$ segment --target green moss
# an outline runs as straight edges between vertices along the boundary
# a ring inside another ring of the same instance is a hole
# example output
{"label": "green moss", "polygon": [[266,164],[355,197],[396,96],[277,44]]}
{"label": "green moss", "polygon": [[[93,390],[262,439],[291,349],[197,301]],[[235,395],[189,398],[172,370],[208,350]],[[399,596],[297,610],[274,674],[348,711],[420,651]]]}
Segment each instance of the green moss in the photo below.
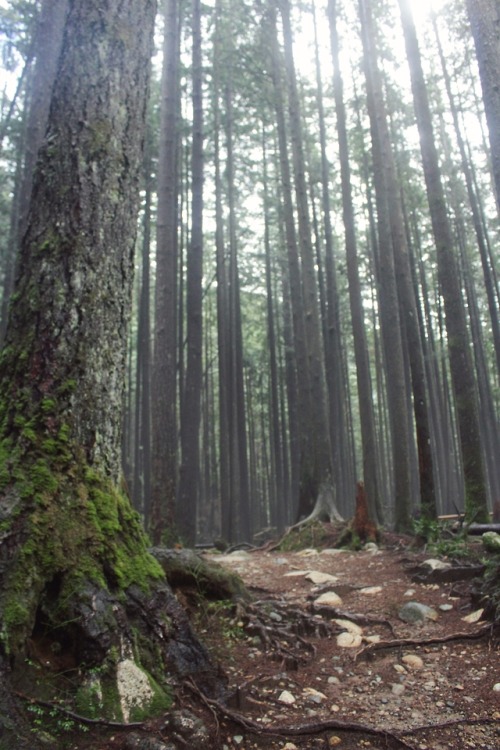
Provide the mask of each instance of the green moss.
{"label": "green moss", "polygon": [[47,414],[54,412],[56,407],[56,403],[55,399],[46,397],[41,402],[40,406],[42,413]]}

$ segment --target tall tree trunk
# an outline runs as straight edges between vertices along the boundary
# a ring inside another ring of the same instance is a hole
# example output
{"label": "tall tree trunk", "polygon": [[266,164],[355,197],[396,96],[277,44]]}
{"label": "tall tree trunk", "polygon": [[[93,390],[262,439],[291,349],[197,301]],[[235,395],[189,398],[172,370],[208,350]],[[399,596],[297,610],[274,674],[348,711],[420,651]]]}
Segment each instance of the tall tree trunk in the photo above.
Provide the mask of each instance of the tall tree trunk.
{"label": "tall tree trunk", "polygon": [[475,44],[483,95],[483,99],[489,134],[491,151],[493,174],[496,191],[497,205],[500,212],[500,92],[498,84],[498,80],[500,73],[500,9],[496,0],[466,0],[467,9]]}
{"label": "tall tree trunk", "polygon": [[193,545],[196,535],[196,518],[200,481],[200,435],[202,372],[202,286],[203,264],[203,119],[202,86],[201,19],[201,0],[194,0],[192,9],[193,41],[192,65],[193,71],[193,113],[192,166],[191,170],[192,188],[191,234],[187,257],[187,285],[186,304],[187,326],[187,359],[181,418],[181,444],[182,456],[177,503],[177,514],[179,531],[186,542]]}
{"label": "tall tree trunk", "polygon": [[372,138],[372,153],[377,212],[378,246],[379,251],[377,260],[381,330],[384,347],[388,403],[392,448],[395,489],[395,515],[396,527],[401,531],[408,531],[410,527],[410,515],[412,507],[410,457],[410,428],[407,411],[407,394],[398,292],[396,283],[394,242],[403,239],[395,236],[391,219],[392,202],[399,199],[395,192],[390,171],[392,155],[381,82],[374,42],[375,36],[370,4],[371,0],[360,0],[360,10],[367,90],[367,98]]}
{"label": "tall tree trunk", "polygon": [[[28,111],[25,142],[26,146],[23,175],[20,191],[15,246],[17,247],[26,229],[27,216],[30,203],[34,171],[39,149],[43,141],[48,121],[51,92],[55,78],[61,50],[63,33],[68,9],[68,0],[42,0],[37,28],[33,45],[33,55],[35,59],[34,70],[30,80],[30,98],[28,104]],[[15,278],[16,254],[12,252],[7,256],[6,263],[1,315],[0,343],[4,338],[8,314],[8,305]]]}
{"label": "tall tree trunk", "polygon": [[[0,658],[0,712],[4,714],[9,669],[22,675],[23,682],[35,696],[41,672],[27,663],[28,645],[43,641],[48,651],[72,664],[74,678],[84,680],[90,668],[100,666],[99,681],[108,678],[118,696],[122,670],[142,675],[150,687],[142,709],[151,710],[155,695],[165,706],[166,696],[147,675],[153,673],[161,686],[169,669],[184,672],[210,666],[205,652],[192,636],[185,617],[164,579],[161,568],[147,552],[147,544],[137,516],[120,490],[121,421],[143,134],[156,4],[147,0],[108,0],[105,13],[99,0],[73,0],[67,19],[60,64],[52,94],[47,138],[39,156],[26,231],[20,250],[20,270],[0,364],[1,428],[0,485],[3,517],[0,626],[3,646]],[[137,696],[135,689],[108,709],[115,718],[127,717]],[[1,718],[3,727],[21,727],[13,715]],[[21,748],[27,745],[14,739],[10,746]],[[38,746],[34,735],[28,747]]]}
{"label": "tall tree trunk", "polygon": [[336,511],[332,483],[332,459],[328,421],[327,399],[325,390],[324,365],[318,304],[318,293],[308,205],[302,127],[294,59],[289,1],[284,0],[280,5],[283,26],[284,56],[288,95],[291,147],[298,221],[302,296],[305,316],[304,325],[308,375],[307,384],[309,391],[303,402],[308,404],[304,416],[305,420],[301,427],[303,434],[301,457],[301,480],[298,515],[307,517],[313,512],[319,499],[329,497],[329,510],[333,515]]}
{"label": "tall tree trunk", "polygon": [[177,263],[178,245],[177,221],[178,203],[178,119],[179,13],[178,0],[165,0],[165,27],[158,169],[158,194],[157,217],[154,351],[152,374],[152,400],[154,407],[152,414],[152,490],[150,527],[153,540],[157,545],[166,532],[175,534],[175,513],[177,454]]}
{"label": "tall tree trunk", "polygon": [[377,445],[373,404],[372,386],[361,289],[355,225],[345,107],[343,95],[343,83],[339,60],[339,45],[337,27],[337,9],[336,0],[329,0],[328,12],[331,52],[334,66],[333,79],[341,178],[343,221],[344,225],[350,309],[353,333],[361,431],[364,479],[366,494],[371,516],[376,522],[381,522],[383,517],[377,470]]}
{"label": "tall tree trunk", "polygon": [[468,331],[460,281],[460,277],[446,205],[434,136],[434,132],[416,32],[408,0],[399,0],[406,50],[410,71],[414,104],[419,134],[423,166],[437,255],[439,279],[445,308],[450,366],[460,438],[465,485],[466,512],[469,519],[486,522],[488,516],[486,486],[482,456],[477,397]]}

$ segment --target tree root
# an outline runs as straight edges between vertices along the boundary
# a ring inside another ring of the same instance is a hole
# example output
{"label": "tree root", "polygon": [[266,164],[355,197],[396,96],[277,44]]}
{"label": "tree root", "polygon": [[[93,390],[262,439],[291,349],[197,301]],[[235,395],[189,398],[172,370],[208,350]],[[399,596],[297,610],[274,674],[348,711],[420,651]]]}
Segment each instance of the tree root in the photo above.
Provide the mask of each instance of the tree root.
{"label": "tree root", "polygon": [[362,657],[366,658],[376,651],[387,650],[409,646],[425,646],[464,640],[477,640],[492,634],[492,625],[489,623],[473,632],[460,632],[447,635],[421,639],[406,638],[402,639],[396,639],[389,641],[382,641],[371,643],[359,650],[356,654],[355,661]]}
{"label": "tree root", "polygon": [[422,725],[399,730],[381,729],[371,726],[355,722],[345,722],[340,720],[330,719],[298,724],[265,726],[251,718],[229,708],[218,701],[209,698],[201,692],[191,679],[183,683],[191,692],[195,693],[205,706],[212,712],[216,712],[225,718],[237,724],[250,734],[262,736],[271,736],[283,738],[294,737],[305,737],[333,730],[366,735],[381,738],[386,744],[390,742],[396,747],[408,750],[415,750],[415,746],[403,738],[421,733],[457,726],[475,726],[500,724],[499,720],[490,717],[468,718],[459,718],[433,724]]}
{"label": "tree root", "polygon": [[98,718],[91,718],[80,715],[57,703],[43,700],[28,696],[14,690],[14,694],[23,701],[32,705],[37,705],[51,710],[55,710],[67,717],[82,724],[93,726],[102,726],[110,728],[124,730],[141,729],[145,727],[145,722],[134,722],[128,723],[120,722]]}

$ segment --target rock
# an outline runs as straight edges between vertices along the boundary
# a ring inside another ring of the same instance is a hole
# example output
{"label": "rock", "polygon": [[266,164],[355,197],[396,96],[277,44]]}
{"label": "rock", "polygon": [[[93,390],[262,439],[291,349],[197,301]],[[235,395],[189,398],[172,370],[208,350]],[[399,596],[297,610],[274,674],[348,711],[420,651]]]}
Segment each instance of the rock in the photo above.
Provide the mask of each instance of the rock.
{"label": "rock", "polygon": [[340,737],[333,735],[329,737],[328,742],[328,746],[331,747],[336,747],[340,745],[342,741]]}
{"label": "rock", "polygon": [[342,599],[333,591],[322,593],[314,602],[315,605],[336,607],[342,605]]}
{"label": "rock", "polygon": [[304,577],[309,581],[317,585],[338,582],[338,577],[323,572],[317,571],[311,571]]}
{"label": "rock", "polygon": [[313,688],[308,687],[303,689],[303,693],[310,701],[317,704],[321,704],[325,699],[326,701],[327,696],[317,690]]}
{"label": "rock", "polygon": [[286,690],[285,690],[278,696],[278,701],[286,705],[291,705],[295,703],[296,699],[293,694]]}
{"label": "rock", "polygon": [[383,590],[381,586],[370,586],[372,587],[367,587],[360,589],[360,594],[367,595],[375,595],[382,592]]}
{"label": "rock", "polygon": [[405,686],[399,683],[395,683],[391,685],[391,691],[394,695],[399,696],[403,694],[405,690]]}
{"label": "rock", "polygon": [[241,735],[235,735],[237,736],[233,736],[233,741],[238,745],[240,745],[243,741],[244,737]]}
{"label": "rock", "polygon": [[422,622],[428,619],[434,621],[436,621],[438,617],[438,613],[433,608],[415,601],[410,601],[402,606],[399,610],[398,615],[401,620],[410,624],[414,624],[418,622]]}
{"label": "rock", "polygon": [[363,631],[361,627],[357,624],[349,620],[343,619],[335,619],[332,621],[344,630],[348,631],[348,632],[361,635]]}
{"label": "rock", "polygon": [[177,746],[169,742],[168,745],[155,738],[136,734],[134,733],[127,736],[123,745],[124,750],[177,750]]}
{"label": "rock", "polygon": [[410,669],[415,671],[419,670],[423,668],[424,664],[423,660],[418,655],[414,654],[408,654],[402,657],[402,661],[406,667]]}
{"label": "rock", "polygon": [[172,739],[178,738],[181,746],[188,746],[193,750],[202,750],[207,747],[210,739],[209,733],[202,720],[188,710],[184,709],[170,712],[162,726],[162,730],[168,734]]}
{"label": "rock", "polygon": [[363,551],[369,552],[370,553],[375,554],[379,553],[379,549],[377,544],[373,542],[367,542],[363,547]]}
{"label": "rock", "polygon": [[461,617],[462,621],[469,623],[474,623],[478,622],[481,618],[484,611],[483,607],[482,609],[477,610],[462,618]]}
{"label": "rock", "polygon": [[362,638],[360,634],[344,631],[338,635],[336,641],[338,646],[342,648],[355,648],[360,646],[362,642]]}
{"label": "rock", "polygon": [[493,691],[497,693],[500,693],[500,683],[496,683],[493,687]]}
{"label": "rock", "polygon": [[301,557],[310,557],[315,556],[319,554],[317,550],[312,548],[307,548],[298,552],[297,555]]}
{"label": "rock", "polygon": [[453,610],[453,605],[449,604],[443,604],[439,605],[439,610],[446,612],[449,611]]}
{"label": "rock", "polygon": [[293,570],[283,574],[283,577],[303,577],[307,575],[310,571],[306,570]]}
{"label": "rock", "polygon": [[427,567],[430,571],[439,570],[447,570],[451,568],[451,563],[446,562],[438,559],[429,559],[422,562],[422,567]]}
{"label": "rock", "polygon": [[483,545],[487,551],[494,553],[500,553],[500,534],[492,531],[488,531],[482,535],[482,541]]}

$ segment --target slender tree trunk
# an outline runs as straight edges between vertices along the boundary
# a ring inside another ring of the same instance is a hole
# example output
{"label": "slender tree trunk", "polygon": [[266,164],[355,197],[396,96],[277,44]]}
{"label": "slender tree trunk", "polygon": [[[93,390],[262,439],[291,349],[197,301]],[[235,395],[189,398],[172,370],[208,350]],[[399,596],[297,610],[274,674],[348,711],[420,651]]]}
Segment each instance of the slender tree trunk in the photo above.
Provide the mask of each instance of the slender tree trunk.
{"label": "slender tree trunk", "polygon": [[152,375],[152,462],[151,533],[156,545],[166,532],[175,533],[175,511],[177,456],[177,263],[178,246],[177,225],[178,195],[178,148],[177,125],[179,99],[178,93],[179,37],[179,10],[177,0],[165,0],[165,26],[159,154],[158,165],[158,194],[157,217],[154,353]]}
{"label": "slender tree trunk", "polygon": [[410,9],[407,0],[399,0],[406,50],[410,71],[415,111],[419,133],[424,173],[437,255],[439,279],[445,307],[450,369],[454,392],[460,438],[465,484],[466,513],[469,518],[479,521],[487,521],[486,486],[482,456],[476,387],[457,259],[454,249],[451,228],[449,222],[434,137],[434,132],[416,32]]}
{"label": "slender tree trunk", "polygon": [[500,92],[498,84],[498,80],[500,73],[500,9],[496,0],[466,0],[467,9],[475,44],[483,95],[483,99],[488,127],[490,141],[493,173],[498,207],[500,212]]}
{"label": "slender tree trunk", "polygon": [[351,318],[353,332],[362,444],[364,483],[371,516],[379,524],[383,519],[382,509],[377,472],[377,445],[373,404],[372,386],[360,280],[351,180],[345,106],[343,96],[343,82],[339,62],[339,47],[336,21],[337,17],[336,0],[329,0],[328,17],[330,28],[330,43],[334,69],[333,79],[341,176],[343,221],[344,225]]}
{"label": "slender tree trunk", "polygon": [[190,544],[194,543],[196,535],[196,515],[199,495],[200,479],[200,435],[202,372],[202,344],[203,340],[202,321],[203,230],[203,118],[202,93],[201,12],[201,0],[194,0],[192,16],[193,32],[193,128],[191,177],[192,181],[192,209],[191,216],[192,226],[187,258],[187,288],[186,303],[187,325],[187,352],[186,375],[181,416],[181,439],[182,459],[179,478],[177,519],[179,530],[184,540]]}
{"label": "slender tree trunk", "polygon": [[361,0],[360,5],[368,106],[372,139],[372,152],[377,211],[377,225],[379,241],[378,269],[379,297],[382,336],[384,347],[389,416],[390,423],[395,487],[395,514],[396,528],[403,532],[410,529],[410,513],[412,507],[410,457],[410,428],[407,411],[407,394],[399,303],[395,272],[394,243],[401,241],[402,237],[395,237],[391,220],[391,202],[395,199],[390,170],[392,155],[376,51],[374,45],[375,35],[369,0]]}

